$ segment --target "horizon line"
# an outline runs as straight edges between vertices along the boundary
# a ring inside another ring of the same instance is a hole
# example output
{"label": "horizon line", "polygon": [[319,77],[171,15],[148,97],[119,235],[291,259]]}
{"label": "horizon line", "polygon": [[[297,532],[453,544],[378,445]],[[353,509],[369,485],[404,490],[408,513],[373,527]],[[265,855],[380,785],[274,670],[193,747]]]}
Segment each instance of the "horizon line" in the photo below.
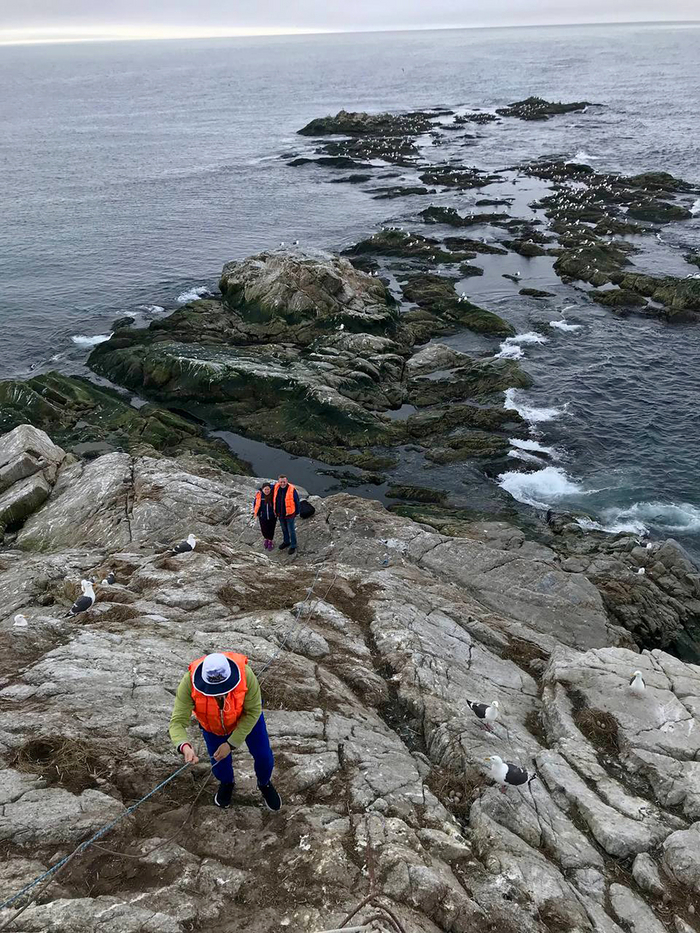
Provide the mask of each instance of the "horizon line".
{"label": "horizon line", "polygon": [[[587,22],[570,22],[512,23],[504,24],[482,23],[467,25],[377,27],[364,29],[272,27],[184,27],[180,30],[160,31],[154,29],[137,31],[135,27],[112,27],[105,33],[86,28],[70,30],[66,27],[48,27],[44,29],[14,29],[0,30],[0,47],[32,45],[79,44],[93,42],[164,41],[239,38],[264,38],[327,35],[356,35],[401,32],[461,31],[488,29],[519,29],[581,27],[585,26],[672,25],[700,26],[700,19],[647,19],[643,20],[598,20]],[[5,38],[14,33],[16,38]],[[38,33],[32,38],[31,32]]]}

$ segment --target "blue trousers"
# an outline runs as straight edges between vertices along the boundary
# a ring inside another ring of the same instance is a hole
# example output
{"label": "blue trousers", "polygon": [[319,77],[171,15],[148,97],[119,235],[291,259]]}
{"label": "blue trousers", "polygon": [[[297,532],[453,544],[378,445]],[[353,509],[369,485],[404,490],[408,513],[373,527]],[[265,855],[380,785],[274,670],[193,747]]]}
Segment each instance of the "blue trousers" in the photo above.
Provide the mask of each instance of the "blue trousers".
{"label": "blue trousers", "polygon": [[284,543],[290,544],[290,546],[296,548],[297,546],[297,541],[295,527],[296,518],[286,518],[280,517],[279,522],[282,530]]}
{"label": "blue trousers", "polygon": [[[274,765],[274,758],[270,745],[264,716],[262,712],[256,724],[245,740],[247,746],[254,760],[254,768],[259,786],[265,786],[270,783]],[[212,771],[217,780],[223,783],[230,783],[234,782],[232,755],[227,756],[222,762],[214,762],[213,754],[228,737],[219,735],[206,731],[202,728],[202,732],[212,764]]]}

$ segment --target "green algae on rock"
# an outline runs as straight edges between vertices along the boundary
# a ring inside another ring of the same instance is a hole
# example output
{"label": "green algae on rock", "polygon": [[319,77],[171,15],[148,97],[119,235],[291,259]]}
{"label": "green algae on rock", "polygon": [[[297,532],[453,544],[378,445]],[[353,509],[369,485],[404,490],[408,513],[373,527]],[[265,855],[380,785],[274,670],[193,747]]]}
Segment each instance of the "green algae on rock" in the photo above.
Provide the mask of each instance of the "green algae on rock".
{"label": "green algae on rock", "polygon": [[497,108],[496,113],[502,116],[518,118],[527,121],[538,121],[547,120],[554,116],[574,112],[581,112],[592,105],[586,101],[568,103],[556,102],[551,102],[536,96],[532,96],[524,100],[515,102],[504,108]]}
{"label": "green algae on rock", "polygon": [[415,302],[423,312],[422,316],[409,313],[403,314],[403,319],[410,323],[417,335],[446,333],[459,327],[463,327],[479,333],[508,337],[515,334],[514,328],[496,314],[486,310],[457,295],[454,283],[459,280],[428,273],[421,273],[409,277],[407,281],[402,287],[403,296],[408,301]]}
{"label": "green algae on rock", "polygon": [[171,411],[148,404],[136,409],[115,389],[96,385],[87,379],[50,372],[25,381],[0,381],[0,433],[9,431],[21,424],[30,423],[43,430],[47,430],[69,451],[82,456],[93,456],[110,450],[123,449],[135,455],[161,454],[173,457],[183,453],[205,455],[218,466],[231,472],[249,473],[249,465],[234,456],[223,442],[208,437],[201,426]]}

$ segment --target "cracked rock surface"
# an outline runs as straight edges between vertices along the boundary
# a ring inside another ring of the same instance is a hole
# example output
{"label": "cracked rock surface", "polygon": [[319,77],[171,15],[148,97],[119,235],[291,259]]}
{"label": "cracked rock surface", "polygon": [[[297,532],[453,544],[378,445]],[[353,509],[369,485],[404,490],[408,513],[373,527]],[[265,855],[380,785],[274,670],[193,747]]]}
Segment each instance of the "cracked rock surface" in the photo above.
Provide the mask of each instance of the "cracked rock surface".
{"label": "cracked rock surface", "polygon": [[[475,525],[468,537],[448,538],[369,501],[345,495],[313,500],[317,514],[299,525],[299,556],[263,552],[259,530],[248,523],[255,478],[228,475],[192,461],[138,458],[116,452],[79,464],[58,450],[49,492],[0,554],[0,845],[0,900],[10,896],[175,771],[180,761],[168,742],[167,727],[176,685],[192,658],[217,649],[241,650],[260,675],[283,810],[277,815],[263,809],[246,749],[235,752],[237,786],[230,811],[214,808],[204,763],[184,773],[67,866],[10,927],[28,933],[271,933],[286,929],[310,933],[335,927],[373,890],[408,933],[668,933],[700,931],[700,669],[659,650],[640,652],[585,573],[567,567],[548,546],[518,538],[521,532]],[[497,754],[538,774],[532,784],[498,791],[483,760]],[[96,585],[96,605],[78,618],[65,617],[83,576],[102,579],[112,568],[115,586]],[[501,716],[487,732],[468,706],[468,701],[499,701]],[[163,548],[193,531],[200,540],[194,552],[172,557]],[[639,668],[648,687],[640,697],[629,693],[630,674]],[[368,903],[354,918],[358,924],[378,912]],[[14,915],[14,907],[0,912],[0,925]],[[14,626],[21,611],[29,625]]]}

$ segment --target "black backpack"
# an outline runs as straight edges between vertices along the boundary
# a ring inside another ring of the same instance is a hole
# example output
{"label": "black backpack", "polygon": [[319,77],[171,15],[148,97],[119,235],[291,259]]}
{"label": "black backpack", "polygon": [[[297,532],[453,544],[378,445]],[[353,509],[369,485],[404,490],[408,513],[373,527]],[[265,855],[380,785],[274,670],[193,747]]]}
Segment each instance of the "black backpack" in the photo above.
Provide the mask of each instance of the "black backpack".
{"label": "black backpack", "polygon": [[313,505],[307,500],[301,500],[299,507],[299,514],[302,519],[306,519],[312,517],[315,513],[315,509]]}

